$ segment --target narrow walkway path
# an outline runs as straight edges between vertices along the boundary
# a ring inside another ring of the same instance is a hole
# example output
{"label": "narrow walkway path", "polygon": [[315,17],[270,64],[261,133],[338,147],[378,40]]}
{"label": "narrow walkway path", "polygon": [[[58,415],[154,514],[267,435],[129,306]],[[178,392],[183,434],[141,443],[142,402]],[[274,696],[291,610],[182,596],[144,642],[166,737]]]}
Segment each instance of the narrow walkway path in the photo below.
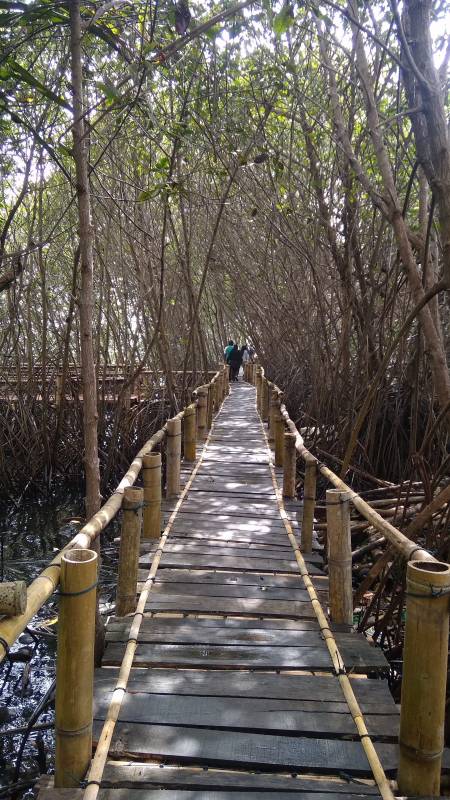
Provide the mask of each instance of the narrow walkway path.
{"label": "narrow walkway path", "polygon": [[[179,511],[165,549],[142,624],[134,666],[114,736],[102,786],[122,791],[100,791],[100,797],[148,800],[212,800],[275,798],[314,800],[334,800],[379,795],[331,664],[280,515],[269,466],[270,455],[255,407],[255,389],[247,384],[235,384],[214,424],[197,475]],[[387,774],[395,771],[398,713],[384,680],[367,680],[365,674],[382,674],[387,665],[382,653],[356,634],[342,633],[335,635],[348,670],[359,674],[352,683]],[[118,618],[109,621],[103,669],[97,671],[94,734],[99,736],[124,650],[130,623]],[[321,569],[321,554],[316,552],[306,558],[318,593],[326,606],[327,580]],[[155,548],[144,544],[141,579],[145,579]],[[287,509],[298,533],[295,502]],[[174,504],[166,506],[167,517]]]}

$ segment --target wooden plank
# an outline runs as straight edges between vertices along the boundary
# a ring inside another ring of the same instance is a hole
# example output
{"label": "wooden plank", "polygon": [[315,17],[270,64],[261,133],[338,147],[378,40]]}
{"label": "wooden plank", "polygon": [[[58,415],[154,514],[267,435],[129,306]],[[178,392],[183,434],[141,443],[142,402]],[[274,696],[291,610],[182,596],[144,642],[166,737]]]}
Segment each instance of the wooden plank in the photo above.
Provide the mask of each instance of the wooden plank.
{"label": "wooden plank", "polygon": [[[238,504],[237,501],[228,502],[228,498],[216,498],[214,502],[198,501],[194,501],[192,494],[183,504],[180,513],[187,514],[217,515],[222,514],[226,514],[232,517],[247,518],[249,517],[279,520],[279,512],[275,505],[258,506],[253,502],[250,509],[245,502]],[[162,511],[172,513],[173,508],[170,504],[162,503]]]}
{"label": "wooden plank", "polygon": [[[173,569],[179,567],[183,569],[189,568],[194,569],[229,569],[258,572],[273,572],[299,574],[299,569],[296,561],[278,560],[272,559],[268,565],[267,559],[217,556],[213,554],[205,555],[170,553],[163,552],[160,569],[166,567]],[[149,567],[152,561],[152,553],[145,553],[140,557],[139,562],[142,567]],[[324,573],[314,564],[310,564],[308,568],[311,575],[320,575]]]}
{"label": "wooden plank", "polygon": [[[235,672],[219,672],[199,670],[159,669],[141,669],[137,668],[132,670],[128,686],[129,692],[144,692],[168,694],[185,694],[203,696],[250,697],[287,700],[308,700],[319,697],[324,702],[342,702],[343,696],[338,680],[335,676],[282,674]],[[350,677],[352,688],[359,702],[373,713],[380,704],[395,706],[386,681]],[[112,692],[118,676],[118,668],[95,669],[95,685],[105,692]]]}
{"label": "wooden plank", "polygon": [[151,596],[162,594],[192,595],[198,597],[218,597],[231,598],[298,601],[306,603],[310,602],[308,592],[300,587],[296,589],[282,589],[266,586],[225,585],[219,584],[184,583],[180,581],[167,583],[155,582],[152,587]]}
{"label": "wooden plank", "polygon": [[[177,553],[203,555],[213,555],[219,557],[241,557],[248,558],[267,559],[267,567],[272,560],[278,560],[292,556],[293,552],[291,547],[281,549],[268,547],[261,547],[257,544],[241,546],[232,542],[227,546],[211,542],[207,539],[192,542],[186,541],[181,542],[170,540],[170,537],[164,548],[164,552],[169,553]],[[322,564],[323,562],[320,554],[314,552],[305,554],[305,560],[309,563]],[[158,543],[143,542],[141,545],[141,553],[151,553],[157,550]]]}
{"label": "wooden plank", "polygon": [[191,496],[195,498],[197,493],[208,494],[213,494],[220,492],[222,497],[228,496],[233,497],[237,495],[244,498],[260,497],[261,498],[265,497],[276,500],[276,496],[272,485],[267,481],[259,483],[246,483],[234,481],[234,482],[229,481],[225,482],[219,478],[214,479],[208,478],[203,480],[196,480],[191,489]]}
{"label": "wooden plank", "polygon": [[[226,513],[230,514],[244,511],[243,516],[250,516],[253,514],[264,513],[273,509],[278,515],[278,519],[280,519],[279,510],[276,502],[271,501],[271,497],[250,497],[244,492],[240,494],[237,493],[232,496],[223,496],[220,492],[215,493],[200,490],[192,494],[184,501],[184,505],[191,505],[200,508],[209,507],[213,506],[216,510],[224,508]],[[290,511],[297,511],[300,505],[292,503],[287,507]]]}
{"label": "wooden plank", "polygon": [[[138,643],[134,661],[136,666],[165,666],[196,667],[212,669],[231,669],[276,670],[281,669],[298,670],[302,669],[332,671],[333,667],[328,651],[323,643],[309,647],[278,647],[233,645],[231,646],[204,644],[144,644]],[[386,669],[387,664],[382,654],[369,647],[362,648],[354,644],[350,646],[342,646],[341,653],[346,668],[353,671],[364,672],[380,669]],[[121,643],[108,643],[102,662],[106,665],[117,665],[122,661],[125,646]]]}
{"label": "wooden plank", "polygon": [[[185,530],[191,528],[198,531],[211,531],[226,532],[229,530],[236,532],[242,532],[252,534],[264,533],[281,535],[282,537],[287,538],[286,531],[281,519],[265,519],[260,517],[252,518],[248,516],[240,517],[235,517],[225,514],[219,514],[215,517],[183,512],[183,505],[174,523],[174,530],[181,529]],[[298,524],[294,529],[299,530]]]}
{"label": "wooden plank", "polygon": [[205,540],[205,536],[216,542],[241,542],[241,546],[252,543],[256,545],[271,545],[277,547],[284,547],[288,549],[291,547],[285,536],[281,533],[277,534],[273,533],[244,533],[238,530],[224,531],[219,531],[209,530],[206,532],[199,531],[193,526],[180,524],[170,530],[170,539],[199,539]]}
{"label": "wooden plank", "polygon": [[[198,791],[180,790],[134,789],[121,789],[112,788],[108,789],[100,789],[98,796],[100,800],[229,800],[237,800],[235,791],[218,791],[210,790]],[[82,800],[85,790],[73,789],[46,789],[39,792],[39,800],[66,800],[66,798],[73,798],[73,800]],[[342,800],[342,794],[324,792],[312,793],[302,791],[300,795],[298,792],[283,792],[282,797],[286,800]],[[244,796],[248,800],[261,800],[261,793],[248,791]],[[268,791],[263,794],[264,800],[278,800],[279,794]],[[351,800],[367,796],[367,794],[356,794],[352,792],[346,795]]]}
{"label": "wooden plank", "polygon": [[[280,793],[291,792],[311,792],[317,800],[317,793],[330,793],[339,795],[341,800],[343,794],[350,798],[356,797],[379,796],[376,786],[350,783],[337,779],[333,780],[306,778],[300,776],[254,773],[208,769],[194,769],[187,767],[181,768],[150,764],[118,763],[111,761],[105,767],[102,784],[118,788],[128,788],[134,785],[141,788],[164,787],[224,790],[228,788],[246,790],[243,796],[249,800],[248,790],[264,790],[264,798],[268,799],[267,791],[271,789]],[[242,800],[235,793],[232,800]]]}
{"label": "wooden plank", "polygon": [[[139,643],[163,642],[185,644],[243,645],[279,647],[308,647],[319,646],[324,643],[319,630],[284,631],[265,629],[251,628],[241,630],[237,628],[232,630],[219,626],[204,627],[196,624],[196,620],[168,620],[157,618],[152,619],[144,618],[139,635]],[[107,628],[107,639],[111,642],[126,641],[130,627],[130,620],[120,621],[117,617],[114,621],[110,621]],[[378,654],[382,654],[381,650],[372,647],[362,635],[341,633],[335,635],[339,648],[350,648],[354,645],[373,650]],[[387,661],[383,660],[384,665],[387,666]]]}
{"label": "wooden plank", "polygon": [[[324,774],[345,772],[359,776],[371,776],[371,771],[360,742],[234,732],[167,726],[130,725],[119,722],[116,726],[110,753],[117,758],[130,753],[141,758],[162,758],[180,763],[190,763],[220,765],[234,765],[297,771],[304,770]],[[395,772],[397,765],[397,745],[376,743],[376,748],[381,758],[386,772],[390,774]],[[101,723],[94,721],[94,741],[98,738],[101,728]]]}
{"label": "wooden plank", "polygon": [[162,592],[158,594],[150,594],[145,607],[145,611],[177,611],[193,614],[219,614],[235,616],[286,617],[293,619],[315,619],[314,610],[309,600],[268,600],[251,598],[229,597],[203,597],[198,595],[176,594],[166,594]]}
{"label": "wooden plank", "polygon": [[179,611],[185,613],[193,613],[271,617],[306,618],[316,618],[310,601],[292,601],[236,598],[224,597],[206,597],[176,594],[170,595],[161,593],[161,594],[150,595],[145,607],[145,611]]}
{"label": "wooden plank", "polygon": [[[186,583],[191,582],[198,584],[210,584],[214,583],[223,584],[257,586],[264,586],[278,588],[303,589],[304,585],[300,573],[296,576],[286,576],[267,573],[243,573],[230,571],[184,570],[175,570],[165,569],[156,573],[156,582],[166,583],[171,582],[177,583],[181,581]],[[312,581],[318,590],[324,590],[328,585],[328,576],[315,576]],[[147,575],[147,571],[141,570],[139,579],[144,579]]]}
{"label": "wooden plank", "polygon": [[[201,727],[216,730],[226,730],[300,734],[307,736],[323,736],[330,739],[343,736],[359,740],[359,735],[354,722],[350,714],[334,713],[329,710],[309,712],[302,709],[292,709],[286,701],[281,708],[272,708],[266,700],[244,699],[216,698],[209,697],[200,703],[197,697],[171,695],[148,695],[126,694],[123,700],[119,718],[121,722],[143,725],[181,725],[185,727]],[[373,737],[396,741],[398,737],[399,725],[399,718],[386,715],[365,716],[368,731]],[[109,698],[96,696],[94,706],[94,720],[104,720],[108,710]]]}

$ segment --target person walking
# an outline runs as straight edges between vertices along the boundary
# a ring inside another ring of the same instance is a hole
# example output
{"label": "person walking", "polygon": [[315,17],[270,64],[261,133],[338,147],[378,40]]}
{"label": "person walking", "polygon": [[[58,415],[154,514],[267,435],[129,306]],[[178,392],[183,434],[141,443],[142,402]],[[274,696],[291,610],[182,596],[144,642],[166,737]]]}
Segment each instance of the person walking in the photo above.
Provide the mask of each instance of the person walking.
{"label": "person walking", "polygon": [[246,344],[245,343],[241,349],[242,361],[243,366],[251,361],[249,350]]}
{"label": "person walking", "polygon": [[238,379],[238,375],[239,371],[242,361],[241,352],[237,344],[234,345],[229,353],[227,358],[227,362],[230,367],[230,377],[231,381],[236,382]]}
{"label": "person walking", "polygon": [[227,345],[224,350],[224,359],[225,363],[228,363],[228,357],[230,354],[233,348],[234,344],[233,340],[229,340],[228,344]]}

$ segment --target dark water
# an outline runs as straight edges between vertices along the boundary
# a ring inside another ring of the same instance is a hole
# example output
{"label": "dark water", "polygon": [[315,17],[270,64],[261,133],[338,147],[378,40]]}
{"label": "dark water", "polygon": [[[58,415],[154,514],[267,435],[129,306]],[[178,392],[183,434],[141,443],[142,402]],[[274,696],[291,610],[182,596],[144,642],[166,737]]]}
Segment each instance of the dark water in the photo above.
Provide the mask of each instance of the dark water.
{"label": "dark water", "polygon": [[[57,595],[53,595],[36,616],[11,650],[13,662],[5,660],[0,664],[0,798],[6,797],[5,788],[18,781],[22,785],[17,797],[28,798],[35,797],[31,784],[42,773],[53,771],[54,738],[52,725],[54,714],[53,698],[51,691],[55,675],[56,640],[58,604]],[[78,530],[83,509],[83,497],[80,490],[72,488],[57,497],[22,500],[19,508],[9,506],[0,510],[0,580],[23,580],[29,584]],[[117,522],[104,531],[102,542],[102,565],[100,578],[102,610],[107,611],[114,597],[117,554],[112,541],[117,532]],[[34,729],[26,739],[23,732],[13,734],[13,729],[27,725],[35,713]],[[23,746],[23,756],[18,755]]]}

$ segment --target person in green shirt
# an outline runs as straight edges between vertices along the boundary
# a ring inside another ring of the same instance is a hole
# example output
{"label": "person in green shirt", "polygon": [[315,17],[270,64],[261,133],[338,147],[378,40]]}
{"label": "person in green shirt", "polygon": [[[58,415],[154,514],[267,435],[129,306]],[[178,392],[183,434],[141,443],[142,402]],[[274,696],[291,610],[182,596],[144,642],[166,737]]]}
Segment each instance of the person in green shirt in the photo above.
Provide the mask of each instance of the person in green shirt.
{"label": "person in green shirt", "polygon": [[225,347],[224,352],[224,359],[225,363],[228,363],[228,358],[232,350],[233,350],[234,344],[233,340],[229,340],[228,345]]}

